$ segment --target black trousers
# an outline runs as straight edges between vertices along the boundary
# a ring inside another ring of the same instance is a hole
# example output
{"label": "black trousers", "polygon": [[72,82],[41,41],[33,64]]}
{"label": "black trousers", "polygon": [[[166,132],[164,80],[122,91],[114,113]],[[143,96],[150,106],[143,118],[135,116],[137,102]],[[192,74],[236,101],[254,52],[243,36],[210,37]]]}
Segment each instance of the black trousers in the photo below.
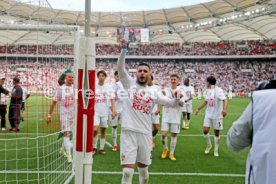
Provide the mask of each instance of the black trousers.
{"label": "black trousers", "polygon": [[18,129],[19,127],[20,122],[21,118],[20,115],[21,105],[10,105],[9,110],[9,121],[12,128],[14,128]]}
{"label": "black trousers", "polygon": [[5,128],[6,126],[6,117],[7,109],[7,105],[0,104],[0,109],[1,123],[1,128]]}

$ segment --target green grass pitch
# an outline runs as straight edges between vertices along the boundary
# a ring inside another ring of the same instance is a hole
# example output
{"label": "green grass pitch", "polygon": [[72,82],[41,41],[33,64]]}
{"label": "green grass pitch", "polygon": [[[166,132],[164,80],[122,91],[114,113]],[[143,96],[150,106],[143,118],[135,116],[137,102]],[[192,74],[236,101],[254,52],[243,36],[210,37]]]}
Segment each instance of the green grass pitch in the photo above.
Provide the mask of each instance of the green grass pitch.
{"label": "green grass pitch", "polygon": [[[162,148],[160,134],[155,138],[156,147],[153,151],[153,160],[152,164],[149,168],[150,176],[150,183],[157,184],[176,184],[180,183],[193,184],[215,184],[219,183],[228,184],[240,184],[244,183],[245,164],[248,149],[238,153],[232,151],[227,148],[225,135],[232,124],[241,114],[249,102],[250,98],[235,98],[228,101],[228,114],[224,120],[224,129],[221,133],[220,147],[219,149],[220,157],[215,158],[211,151],[210,155],[204,155],[204,150],[206,146],[202,133],[202,124],[204,116],[204,110],[202,110],[198,116],[192,114],[191,119],[190,130],[181,130],[178,138],[175,153],[176,161],[171,161],[168,159],[161,159]],[[54,165],[48,165],[47,159],[55,154],[59,158],[58,152],[61,141],[56,141],[57,137],[55,134],[50,134],[59,130],[58,122],[50,125],[46,125],[46,117],[50,104],[50,100],[39,97],[31,97],[28,100],[28,108],[25,114],[25,120],[20,126],[20,133],[18,134],[7,132],[0,132],[0,184],[12,180],[16,180],[20,183],[35,183],[38,179],[36,174],[3,174],[2,171],[16,168],[21,171],[33,169],[34,173],[38,165],[43,171],[50,171],[54,169],[59,170],[59,165],[63,165],[66,160],[62,158],[58,159],[58,163]],[[106,146],[107,155],[100,155],[98,154],[94,157],[93,168],[94,173],[92,177],[93,183],[100,184],[121,183],[121,170],[119,152],[114,152]],[[51,135],[46,138],[30,139],[25,139],[26,135],[30,138],[34,138],[34,133],[41,135]],[[193,100],[193,106],[195,110],[204,100]],[[47,184],[50,179],[41,175],[39,181]],[[107,131],[107,141],[112,142],[110,127]],[[138,176],[136,172],[133,179],[133,184],[138,184]],[[45,160],[38,164],[36,156],[44,156],[40,160]],[[36,146],[47,145],[41,150],[37,151]],[[32,158],[27,161],[23,161],[25,157]],[[23,139],[15,141],[18,137]],[[70,165],[65,170],[69,171]],[[39,106],[34,104],[44,104]],[[20,162],[12,158],[17,158]],[[170,135],[168,142],[170,144]],[[213,135],[212,129],[210,134]],[[211,140],[213,144],[213,136]]]}

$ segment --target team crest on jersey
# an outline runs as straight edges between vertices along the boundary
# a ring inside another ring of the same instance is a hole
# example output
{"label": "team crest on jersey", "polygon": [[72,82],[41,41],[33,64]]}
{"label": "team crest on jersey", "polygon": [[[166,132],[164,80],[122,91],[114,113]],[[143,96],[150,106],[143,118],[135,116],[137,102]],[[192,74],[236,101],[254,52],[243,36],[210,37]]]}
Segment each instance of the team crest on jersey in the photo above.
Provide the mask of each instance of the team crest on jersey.
{"label": "team crest on jersey", "polygon": [[152,102],[153,100],[151,98],[147,97],[146,98],[141,96],[140,94],[136,93],[135,92],[134,97],[132,104],[132,108],[135,110],[138,110],[143,112],[141,113],[149,114],[152,107]]}

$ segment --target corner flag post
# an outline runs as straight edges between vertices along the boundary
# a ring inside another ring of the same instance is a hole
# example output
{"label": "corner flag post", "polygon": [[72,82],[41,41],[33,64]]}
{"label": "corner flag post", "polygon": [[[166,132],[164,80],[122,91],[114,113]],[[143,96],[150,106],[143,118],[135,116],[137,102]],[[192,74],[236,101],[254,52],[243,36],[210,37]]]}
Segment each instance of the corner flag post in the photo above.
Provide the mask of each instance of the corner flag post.
{"label": "corner flag post", "polygon": [[95,98],[94,100],[95,84],[95,43],[90,36],[90,26],[91,4],[91,0],[85,0],[85,36],[81,36],[79,42],[79,56],[77,59],[77,83],[76,81],[77,87],[76,122],[76,137],[75,176],[75,183],[82,184],[92,183],[92,175],[91,175],[93,159],[92,154],[93,148],[93,144],[94,110],[94,106]]}

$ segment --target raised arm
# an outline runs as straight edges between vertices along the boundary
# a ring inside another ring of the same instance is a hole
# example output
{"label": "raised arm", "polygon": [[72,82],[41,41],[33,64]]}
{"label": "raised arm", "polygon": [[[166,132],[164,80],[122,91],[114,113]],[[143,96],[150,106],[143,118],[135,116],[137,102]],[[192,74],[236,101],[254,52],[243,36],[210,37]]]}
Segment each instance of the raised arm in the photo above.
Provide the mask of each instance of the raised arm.
{"label": "raised arm", "polygon": [[118,59],[117,64],[117,69],[120,79],[120,80],[122,84],[125,89],[129,89],[131,85],[131,83],[133,79],[131,78],[126,70],[125,65],[125,60],[126,50],[122,49],[122,50]]}
{"label": "raised arm", "polygon": [[227,136],[227,144],[229,148],[235,151],[239,151],[251,145],[252,143],[253,128],[252,123],[252,104],[249,104],[246,109],[237,121],[234,122],[232,126],[229,130]]}

